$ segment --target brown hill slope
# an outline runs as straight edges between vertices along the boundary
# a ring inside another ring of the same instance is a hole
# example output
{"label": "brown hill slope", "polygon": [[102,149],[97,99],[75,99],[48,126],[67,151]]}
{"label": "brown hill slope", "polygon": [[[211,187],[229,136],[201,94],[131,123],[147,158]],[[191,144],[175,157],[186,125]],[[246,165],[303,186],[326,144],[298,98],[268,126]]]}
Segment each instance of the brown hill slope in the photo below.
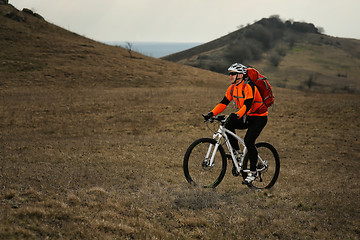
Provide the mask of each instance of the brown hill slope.
{"label": "brown hill slope", "polygon": [[277,86],[295,89],[309,89],[324,92],[355,92],[360,93],[360,40],[337,38],[320,34],[313,24],[300,22],[282,21],[278,16],[267,18],[261,20],[213,41],[163,58],[175,62],[223,73],[230,64],[236,62],[254,66],[263,72]]}
{"label": "brown hill slope", "polygon": [[[360,232],[359,202],[354,200],[360,197],[358,176],[360,167],[359,114],[360,96],[347,94],[319,94],[275,88],[276,104],[270,113],[269,122],[258,140],[269,141],[278,149],[281,160],[280,178],[271,191],[252,192],[228,171],[222,183],[215,190],[190,188],[183,177],[182,161],[185,150],[194,139],[201,137],[211,137],[213,133],[203,124],[200,114],[209,111],[223,96],[227,83],[222,75],[135,54],[136,58],[130,58],[124,49],[104,45],[66,31],[44,21],[14,10],[11,6],[0,6],[0,114],[0,239],[248,239],[359,239]],[[26,19],[21,22],[4,17],[9,10]]]}
{"label": "brown hill slope", "polygon": [[[204,79],[210,76],[208,72],[193,68],[184,67],[134,53],[134,58],[130,58],[128,52],[124,48],[108,46],[83,37],[58,27],[23,11],[18,11],[10,5],[2,5],[0,9],[0,28],[1,47],[0,58],[1,62],[0,67],[2,74],[1,84],[13,86],[26,84],[33,85],[64,84],[88,86],[100,84],[114,87],[135,86],[147,86],[156,87],[170,84],[184,85],[192,82],[196,76],[202,75]],[[101,79],[95,78],[100,75]]]}

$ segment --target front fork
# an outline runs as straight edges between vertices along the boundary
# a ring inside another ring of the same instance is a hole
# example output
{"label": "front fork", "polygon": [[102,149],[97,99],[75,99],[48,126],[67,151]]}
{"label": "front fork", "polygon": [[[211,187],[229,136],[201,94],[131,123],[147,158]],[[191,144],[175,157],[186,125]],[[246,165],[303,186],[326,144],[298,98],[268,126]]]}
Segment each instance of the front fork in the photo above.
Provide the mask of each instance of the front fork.
{"label": "front fork", "polygon": [[217,141],[215,145],[211,144],[210,144],[203,163],[203,167],[213,167],[214,165],[215,156],[219,146],[221,143],[221,134],[219,133],[217,133],[213,135],[213,139],[214,139]]}
{"label": "front fork", "polygon": [[205,166],[212,167],[214,166],[214,162],[216,153],[220,144],[219,145],[219,140],[215,145],[211,144],[210,144],[203,163],[204,168]]}

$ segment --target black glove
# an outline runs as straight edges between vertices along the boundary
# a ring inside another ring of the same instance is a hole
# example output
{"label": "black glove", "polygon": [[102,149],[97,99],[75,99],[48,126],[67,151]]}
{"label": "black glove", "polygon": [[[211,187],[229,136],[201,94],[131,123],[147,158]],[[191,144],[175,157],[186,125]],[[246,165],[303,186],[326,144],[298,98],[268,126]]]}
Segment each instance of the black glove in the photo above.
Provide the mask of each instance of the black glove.
{"label": "black glove", "polygon": [[239,119],[239,115],[234,113],[231,113],[228,118],[227,120],[230,121],[238,120]]}
{"label": "black glove", "polygon": [[205,121],[207,121],[213,117],[215,115],[211,112],[210,112],[206,115],[201,115],[203,116]]}

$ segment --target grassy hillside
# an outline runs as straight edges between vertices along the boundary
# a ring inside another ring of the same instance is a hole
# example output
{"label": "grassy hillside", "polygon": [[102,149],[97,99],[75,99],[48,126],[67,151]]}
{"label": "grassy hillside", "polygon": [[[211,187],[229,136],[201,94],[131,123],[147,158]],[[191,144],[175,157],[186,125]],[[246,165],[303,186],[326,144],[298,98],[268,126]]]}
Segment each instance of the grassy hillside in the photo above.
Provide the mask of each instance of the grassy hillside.
{"label": "grassy hillside", "polygon": [[227,67],[234,62],[239,62],[255,67],[266,75],[276,86],[294,89],[309,89],[319,92],[360,93],[360,40],[337,38],[321,34],[313,24],[280,20],[277,16],[267,18],[261,20],[213,41],[182,52],[173,54],[163,58],[168,60],[209,70],[222,73],[226,72]]}
{"label": "grassy hillside", "polygon": [[[0,113],[0,239],[259,239],[356,239],[360,238],[359,191],[360,148],[359,135],[359,95],[345,94],[323,94],[285,89],[275,87],[276,104],[270,113],[269,122],[258,140],[271,142],[279,151],[281,162],[280,177],[274,188],[268,191],[251,191],[228,171],[223,182],[215,190],[192,188],[186,183],[182,170],[182,159],[187,147],[196,138],[213,135],[202,121],[200,114],[208,112],[222,97],[228,84],[226,76],[203,70],[135,54],[131,59],[125,49],[104,45],[61,29],[38,18],[7,6],[0,5]],[[19,21],[6,17],[10,10],[25,20]]]}
{"label": "grassy hillside", "polygon": [[[2,5],[0,9],[1,25],[0,60],[1,58],[0,70],[2,74],[2,85],[7,86],[22,86],[27,85],[38,86],[61,85],[68,84],[72,86],[83,86],[83,87],[101,84],[102,86],[117,87],[145,86],[150,87],[157,87],[172,84],[182,85],[194,82],[194,77],[201,75],[205,78],[212,76],[216,76],[200,69],[184,67],[180,65],[165,62],[134,53],[132,59],[126,49],[104,45],[58,27],[23,11],[18,11],[10,5]],[[219,79],[219,75],[213,79]]]}

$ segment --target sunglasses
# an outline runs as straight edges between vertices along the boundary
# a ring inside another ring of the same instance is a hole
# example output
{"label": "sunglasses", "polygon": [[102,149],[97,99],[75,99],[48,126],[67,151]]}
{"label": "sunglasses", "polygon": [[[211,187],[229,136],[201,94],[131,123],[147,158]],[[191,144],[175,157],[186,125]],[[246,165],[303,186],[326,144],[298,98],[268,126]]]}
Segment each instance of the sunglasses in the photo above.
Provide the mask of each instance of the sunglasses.
{"label": "sunglasses", "polygon": [[229,72],[229,75],[233,76],[239,74],[236,72]]}

